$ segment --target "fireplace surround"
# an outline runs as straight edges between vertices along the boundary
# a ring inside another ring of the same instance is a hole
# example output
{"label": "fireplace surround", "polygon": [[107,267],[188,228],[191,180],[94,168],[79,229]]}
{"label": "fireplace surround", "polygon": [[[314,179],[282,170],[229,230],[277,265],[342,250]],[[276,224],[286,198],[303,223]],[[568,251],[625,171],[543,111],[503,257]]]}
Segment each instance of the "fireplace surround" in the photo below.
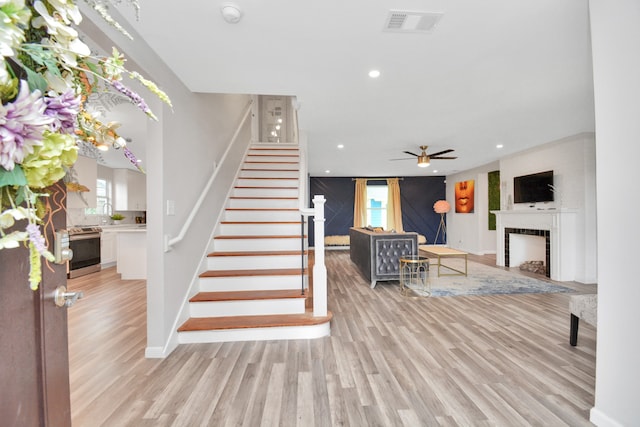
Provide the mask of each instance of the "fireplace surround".
{"label": "fireplace surround", "polygon": [[496,263],[500,266],[514,267],[509,264],[509,234],[525,234],[543,237],[546,239],[546,254],[547,276],[554,280],[561,281],[570,281],[575,280],[576,268],[576,209],[550,209],[546,210],[530,209],[521,209],[519,210],[490,211],[496,215],[496,228],[497,238]]}

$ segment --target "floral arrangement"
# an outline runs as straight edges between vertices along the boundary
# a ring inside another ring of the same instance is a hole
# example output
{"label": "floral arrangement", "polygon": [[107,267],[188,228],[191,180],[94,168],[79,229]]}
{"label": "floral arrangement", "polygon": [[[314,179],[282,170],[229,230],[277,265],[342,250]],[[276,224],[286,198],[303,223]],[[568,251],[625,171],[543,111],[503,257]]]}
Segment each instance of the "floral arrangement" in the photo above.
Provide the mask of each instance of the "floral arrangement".
{"label": "floral arrangement", "polygon": [[434,208],[434,212],[442,214],[447,213],[450,211],[450,203],[445,200],[440,200],[436,201],[433,207]]}
{"label": "floral arrangement", "polygon": [[[142,97],[123,84],[123,77],[137,81],[171,107],[170,98],[154,84],[138,73],[126,70],[124,57],[114,48],[110,57],[95,56],[80,38],[75,26],[81,22],[82,17],[74,0],[0,0],[0,250],[28,246],[30,256],[30,287],[36,291],[41,280],[41,257],[51,262],[53,258],[40,228],[46,211],[47,188],[64,178],[77,159],[79,142],[123,148],[124,155],[136,165],[135,156],[125,145],[126,140],[117,134],[115,122],[104,124],[91,114],[86,102],[90,94],[100,91],[114,91],[125,96],[151,119],[157,119]],[[108,14],[108,1],[84,0],[120,31],[125,31]],[[26,228],[17,230],[16,221],[26,220]],[[137,0],[128,0],[134,7],[138,10]],[[110,0],[118,3],[123,0]]]}

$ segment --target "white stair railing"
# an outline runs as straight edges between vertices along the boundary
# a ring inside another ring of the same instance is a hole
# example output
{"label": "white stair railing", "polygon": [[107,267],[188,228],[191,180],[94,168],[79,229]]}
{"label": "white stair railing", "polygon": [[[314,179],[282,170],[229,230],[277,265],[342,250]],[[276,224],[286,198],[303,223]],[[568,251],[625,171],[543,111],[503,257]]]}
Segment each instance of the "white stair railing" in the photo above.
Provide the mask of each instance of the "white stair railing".
{"label": "white stair railing", "polygon": [[167,233],[164,237],[164,251],[167,252],[171,250],[172,246],[180,242],[184,238],[200,208],[208,194],[217,176],[220,169],[220,165],[224,163],[228,154],[236,141],[238,136],[251,112],[253,102],[250,102],[228,146],[218,164],[214,164],[214,170],[188,217],[177,236],[172,238]]}
{"label": "white stair railing", "polygon": [[324,231],[324,224],[325,220],[324,213],[324,207],[326,200],[323,195],[315,195],[313,199],[314,207],[300,210],[302,216],[308,219],[313,216],[314,226],[314,249],[313,284],[313,316],[318,317],[327,316],[327,274],[325,262]]}

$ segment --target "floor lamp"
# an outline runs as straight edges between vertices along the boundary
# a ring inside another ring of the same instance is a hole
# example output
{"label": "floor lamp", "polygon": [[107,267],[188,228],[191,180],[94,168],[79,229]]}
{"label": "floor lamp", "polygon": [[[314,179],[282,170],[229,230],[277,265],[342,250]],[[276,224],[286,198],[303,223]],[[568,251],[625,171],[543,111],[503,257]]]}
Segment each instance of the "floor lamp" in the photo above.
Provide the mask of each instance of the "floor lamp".
{"label": "floor lamp", "polygon": [[450,204],[445,200],[438,200],[434,205],[434,211],[440,214],[441,217],[440,222],[435,239],[434,240],[434,244],[438,244],[438,238],[442,231],[442,243],[446,245],[446,224],[444,219],[445,215],[450,209]]}

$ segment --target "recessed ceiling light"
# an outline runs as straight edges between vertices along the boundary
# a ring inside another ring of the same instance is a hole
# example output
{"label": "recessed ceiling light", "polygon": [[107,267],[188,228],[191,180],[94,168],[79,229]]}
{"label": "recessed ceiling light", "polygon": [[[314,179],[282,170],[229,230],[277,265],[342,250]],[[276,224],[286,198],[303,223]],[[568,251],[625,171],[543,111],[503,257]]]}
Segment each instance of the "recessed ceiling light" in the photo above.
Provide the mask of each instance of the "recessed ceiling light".
{"label": "recessed ceiling light", "polygon": [[497,143],[496,148],[500,149],[503,148],[503,144],[498,144]]}
{"label": "recessed ceiling light", "polygon": [[367,74],[372,78],[378,78],[380,75],[381,74],[379,70],[372,70]]}
{"label": "recessed ceiling light", "polygon": [[439,171],[437,170],[433,170],[433,173],[437,173]]}
{"label": "recessed ceiling light", "polygon": [[338,149],[343,149],[344,147],[344,145],[342,144],[340,144],[338,145],[337,146]]}
{"label": "recessed ceiling light", "polygon": [[328,174],[332,171],[329,170],[325,170],[325,173]]}

